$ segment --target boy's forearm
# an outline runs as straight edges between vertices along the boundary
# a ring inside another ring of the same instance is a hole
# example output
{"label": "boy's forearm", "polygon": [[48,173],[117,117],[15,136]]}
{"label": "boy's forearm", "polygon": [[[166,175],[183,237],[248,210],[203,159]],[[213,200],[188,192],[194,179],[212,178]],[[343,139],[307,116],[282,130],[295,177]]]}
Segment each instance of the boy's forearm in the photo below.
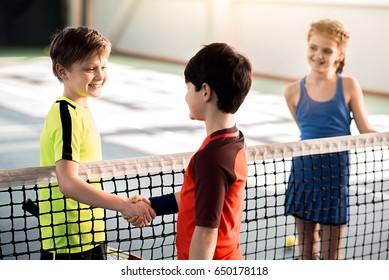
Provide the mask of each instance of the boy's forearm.
{"label": "boy's forearm", "polygon": [[178,207],[179,207],[180,203],[180,195],[181,191],[176,192],[174,193]]}
{"label": "boy's forearm", "polygon": [[78,177],[78,165],[77,163],[65,160],[60,160],[56,165],[56,172],[60,190],[64,195],[81,203],[93,206],[120,212],[125,215],[132,216],[139,216],[146,217],[147,221],[151,221],[155,214],[153,210],[146,204],[134,205],[129,198],[123,197],[109,193],[89,184]]}
{"label": "boy's forearm", "polygon": [[213,258],[216,247],[218,228],[212,228],[196,226],[193,234],[190,247],[189,258],[191,260],[212,260]]}
{"label": "boy's forearm", "polygon": [[70,179],[72,178],[67,178],[60,183],[60,189],[63,194],[68,197],[81,203],[93,206],[121,212],[125,209],[125,204],[131,202],[126,198],[108,193],[97,188],[78,178]]}
{"label": "boy's forearm", "polygon": [[78,175],[78,163],[70,161],[64,160],[59,160],[56,165],[56,172],[59,186],[60,190],[64,195],[81,203],[97,207],[99,207],[117,211],[123,210],[124,208],[125,199],[121,197],[114,197],[109,193],[103,191],[89,184],[81,179]]}

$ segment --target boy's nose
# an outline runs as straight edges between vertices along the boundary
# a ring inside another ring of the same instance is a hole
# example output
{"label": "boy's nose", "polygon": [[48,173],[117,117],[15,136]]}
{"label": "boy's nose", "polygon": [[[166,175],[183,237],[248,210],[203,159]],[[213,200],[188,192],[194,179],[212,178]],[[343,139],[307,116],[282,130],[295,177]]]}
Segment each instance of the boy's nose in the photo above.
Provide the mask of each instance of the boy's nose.
{"label": "boy's nose", "polygon": [[104,72],[101,70],[97,70],[95,75],[95,79],[98,80],[102,80],[104,77]]}

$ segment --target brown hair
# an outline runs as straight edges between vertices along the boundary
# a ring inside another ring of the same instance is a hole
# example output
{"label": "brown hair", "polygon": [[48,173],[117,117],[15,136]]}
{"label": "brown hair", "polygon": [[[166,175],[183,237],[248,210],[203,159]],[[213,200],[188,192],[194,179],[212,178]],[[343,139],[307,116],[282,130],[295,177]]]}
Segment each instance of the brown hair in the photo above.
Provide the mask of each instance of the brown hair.
{"label": "brown hair", "polygon": [[52,39],[50,46],[50,56],[52,60],[52,69],[55,76],[61,81],[61,79],[56,70],[56,65],[61,64],[64,68],[69,69],[72,64],[78,61],[83,61],[96,54],[100,56],[105,50],[110,55],[111,47],[111,43],[97,31],[85,26],[79,27],[66,27],[55,34]]}
{"label": "brown hair", "polygon": [[341,74],[343,72],[343,68],[345,64],[345,51],[349,38],[349,34],[344,27],[339,21],[335,20],[328,19],[324,19],[312,23],[309,30],[308,35],[308,41],[314,34],[318,34],[326,36],[331,39],[335,41],[343,54],[342,59],[337,62],[336,65],[337,68],[336,71],[337,74]]}

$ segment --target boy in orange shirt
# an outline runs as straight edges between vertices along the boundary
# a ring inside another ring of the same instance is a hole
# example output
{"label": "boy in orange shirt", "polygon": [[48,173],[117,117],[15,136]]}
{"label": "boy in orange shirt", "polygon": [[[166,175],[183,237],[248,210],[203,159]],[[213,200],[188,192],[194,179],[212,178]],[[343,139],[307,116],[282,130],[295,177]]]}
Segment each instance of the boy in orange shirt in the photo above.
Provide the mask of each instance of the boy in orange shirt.
{"label": "boy in orange shirt", "polygon": [[186,66],[184,74],[187,87],[186,101],[189,108],[189,117],[193,120],[199,120],[204,122],[207,136],[198,150],[191,159],[186,171],[181,191],[157,197],[146,198],[138,198],[150,202],[157,215],[178,213],[176,245],[179,259],[243,259],[240,250],[240,229],[243,205],[245,184],[247,177],[246,147],[243,134],[237,129],[234,119],[234,114],[243,102],[250,89],[252,81],[252,67],[250,61],[227,44],[221,43],[214,43],[205,46],[191,59]]}

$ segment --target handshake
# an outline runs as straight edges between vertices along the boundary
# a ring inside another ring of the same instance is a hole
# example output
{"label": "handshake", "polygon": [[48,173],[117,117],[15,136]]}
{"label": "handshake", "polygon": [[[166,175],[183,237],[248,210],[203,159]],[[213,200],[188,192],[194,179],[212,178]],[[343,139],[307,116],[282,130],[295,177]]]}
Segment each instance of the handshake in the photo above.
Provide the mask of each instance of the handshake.
{"label": "handshake", "polygon": [[156,216],[156,213],[152,207],[150,200],[142,195],[135,195],[129,198],[130,203],[129,204],[125,211],[122,212],[122,217],[134,226],[141,228],[148,225]]}
{"label": "handshake", "polygon": [[122,211],[123,218],[133,225],[141,228],[147,225],[157,216],[178,213],[178,207],[180,199],[180,192],[175,192],[177,193],[172,193],[154,197],[151,197],[148,199],[141,195],[136,195],[129,198],[130,203],[126,203],[127,210],[126,212]]}

